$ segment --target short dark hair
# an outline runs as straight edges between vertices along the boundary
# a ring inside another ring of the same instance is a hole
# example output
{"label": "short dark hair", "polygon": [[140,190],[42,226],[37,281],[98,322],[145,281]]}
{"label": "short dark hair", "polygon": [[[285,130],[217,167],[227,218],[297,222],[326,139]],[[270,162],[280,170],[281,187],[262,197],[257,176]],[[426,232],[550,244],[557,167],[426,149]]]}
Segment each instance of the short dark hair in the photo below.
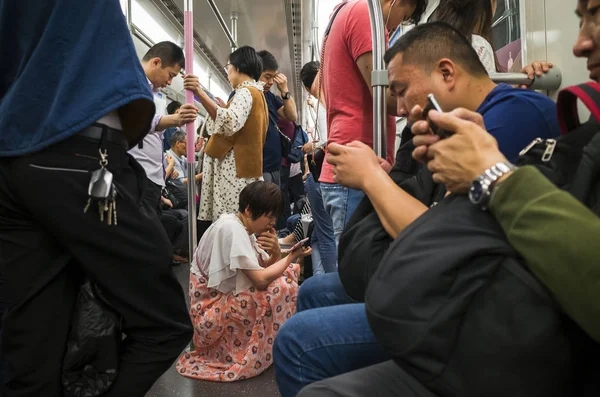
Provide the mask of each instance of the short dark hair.
{"label": "short dark hair", "polygon": [[230,54],[229,59],[229,63],[237,68],[238,71],[251,77],[255,80],[259,79],[262,72],[263,64],[255,49],[249,46],[242,46]]}
{"label": "short dark hair", "polygon": [[167,41],[156,43],[152,48],[150,48],[141,61],[146,62],[157,57],[161,59],[162,67],[164,68],[173,66],[178,65],[183,68],[185,67],[185,58],[183,50],[179,46],[174,43]]}
{"label": "short dark hair", "polygon": [[441,58],[448,58],[462,66],[470,73],[477,76],[489,75],[469,41],[456,29],[446,23],[434,22],[417,26],[402,36],[398,40],[386,53],[384,59],[387,65],[397,54],[403,54],[403,63],[422,66],[427,70],[431,70]]}
{"label": "short dark hair", "polygon": [[180,102],[176,101],[172,101],[167,107],[166,109],[168,114],[171,115],[175,113],[182,105]]}
{"label": "short dark hair", "polygon": [[270,182],[260,181],[256,181],[248,185],[241,191],[239,199],[239,212],[243,213],[248,208],[253,220],[255,220],[264,215],[271,215],[279,217],[283,214],[283,197],[280,188],[276,185]]}
{"label": "short dark hair", "polygon": [[320,63],[317,61],[312,61],[305,64],[302,68],[300,74],[300,78],[303,84],[306,88],[310,90],[316,78],[319,71]]}
{"label": "short dark hair", "polygon": [[186,137],[186,133],[184,131],[180,130],[176,130],[172,135],[169,142],[171,147],[174,147],[178,141],[179,142],[185,141]]}
{"label": "short dark hair", "polygon": [[262,60],[263,64],[263,68],[261,72],[261,73],[268,70],[274,71],[278,71],[279,67],[278,63],[275,57],[269,52],[265,50],[263,50],[258,52],[258,54]]}

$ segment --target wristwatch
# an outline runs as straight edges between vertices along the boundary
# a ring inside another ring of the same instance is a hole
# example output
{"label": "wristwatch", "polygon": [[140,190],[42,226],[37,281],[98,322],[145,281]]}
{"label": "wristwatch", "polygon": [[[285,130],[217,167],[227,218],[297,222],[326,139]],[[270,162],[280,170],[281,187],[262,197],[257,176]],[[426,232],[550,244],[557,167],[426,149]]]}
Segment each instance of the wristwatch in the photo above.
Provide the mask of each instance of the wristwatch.
{"label": "wristwatch", "polygon": [[286,92],[286,93],[282,95],[282,99],[285,100],[289,100],[291,98],[291,94],[290,92]]}
{"label": "wristwatch", "polygon": [[472,203],[479,206],[484,210],[486,210],[496,181],[501,177],[518,168],[516,166],[508,162],[499,162],[485,171],[477,178],[473,182],[469,191],[469,198]]}

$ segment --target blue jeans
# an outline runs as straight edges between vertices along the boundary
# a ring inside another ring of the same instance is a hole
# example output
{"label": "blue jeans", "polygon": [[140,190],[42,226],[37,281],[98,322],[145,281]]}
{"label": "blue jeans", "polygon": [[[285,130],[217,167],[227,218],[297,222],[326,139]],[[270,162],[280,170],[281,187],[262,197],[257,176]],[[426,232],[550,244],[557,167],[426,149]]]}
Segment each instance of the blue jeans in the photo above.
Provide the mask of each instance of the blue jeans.
{"label": "blue jeans", "polygon": [[322,183],[320,185],[325,208],[332,221],[336,246],[339,245],[339,238],[346,224],[356,209],[358,205],[364,196],[363,192],[358,190],[347,188],[338,184]]}
{"label": "blue jeans", "polygon": [[305,183],[308,199],[310,203],[314,224],[314,229],[311,238],[311,244],[313,251],[312,255],[313,263],[313,275],[333,272],[337,271],[337,252],[332,221],[324,206],[320,183],[314,181],[312,174],[309,174]]}
{"label": "blue jeans", "polygon": [[377,342],[368,324],[364,304],[354,302],[346,295],[337,272],[311,277],[303,283],[298,293],[298,312],[287,321],[279,331],[275,340],[273,351],[276,380],[282,397],[294,397],[306,385],[325,379],[386,361],[391,358]]}

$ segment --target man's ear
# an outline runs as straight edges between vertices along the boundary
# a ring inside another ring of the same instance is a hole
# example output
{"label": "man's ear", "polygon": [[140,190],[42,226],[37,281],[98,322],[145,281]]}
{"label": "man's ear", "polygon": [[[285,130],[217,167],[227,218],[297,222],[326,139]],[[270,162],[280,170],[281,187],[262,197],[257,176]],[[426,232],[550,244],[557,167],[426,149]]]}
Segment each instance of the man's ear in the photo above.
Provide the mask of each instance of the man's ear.
{"label": "man's ear", "polygon": [[440,75],[442,80],[444,84],[446,84],[449,90],[452,90],[456,84],[456,78],[457,68],[455,63],[451,59],[445,58],[439,61],[436,68],[436,72]]}

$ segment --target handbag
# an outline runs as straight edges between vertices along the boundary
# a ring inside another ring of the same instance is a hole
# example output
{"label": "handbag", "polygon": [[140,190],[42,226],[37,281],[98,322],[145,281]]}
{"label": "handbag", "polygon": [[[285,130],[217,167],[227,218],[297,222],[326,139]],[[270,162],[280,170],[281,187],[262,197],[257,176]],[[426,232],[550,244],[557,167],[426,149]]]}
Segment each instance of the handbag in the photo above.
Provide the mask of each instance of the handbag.
{"label": "handbag", "polygon": [[173,209],[187,209],[188,201],[187,193],[187,189],[185,185],[179,180],[169,178],[166,182],[163,191],[163,196],[169,200],[170,200],[173,205]]}
{"label": "handbag", "polygon": [[75,307],[65,355],[63,359],[62,377],[63,397],[92,397],[104,395],[114,383],[118,375],[118,371],[122,333],[121,328],[121,319],[103,296],[99,287],[88,279],[80,287]]}

